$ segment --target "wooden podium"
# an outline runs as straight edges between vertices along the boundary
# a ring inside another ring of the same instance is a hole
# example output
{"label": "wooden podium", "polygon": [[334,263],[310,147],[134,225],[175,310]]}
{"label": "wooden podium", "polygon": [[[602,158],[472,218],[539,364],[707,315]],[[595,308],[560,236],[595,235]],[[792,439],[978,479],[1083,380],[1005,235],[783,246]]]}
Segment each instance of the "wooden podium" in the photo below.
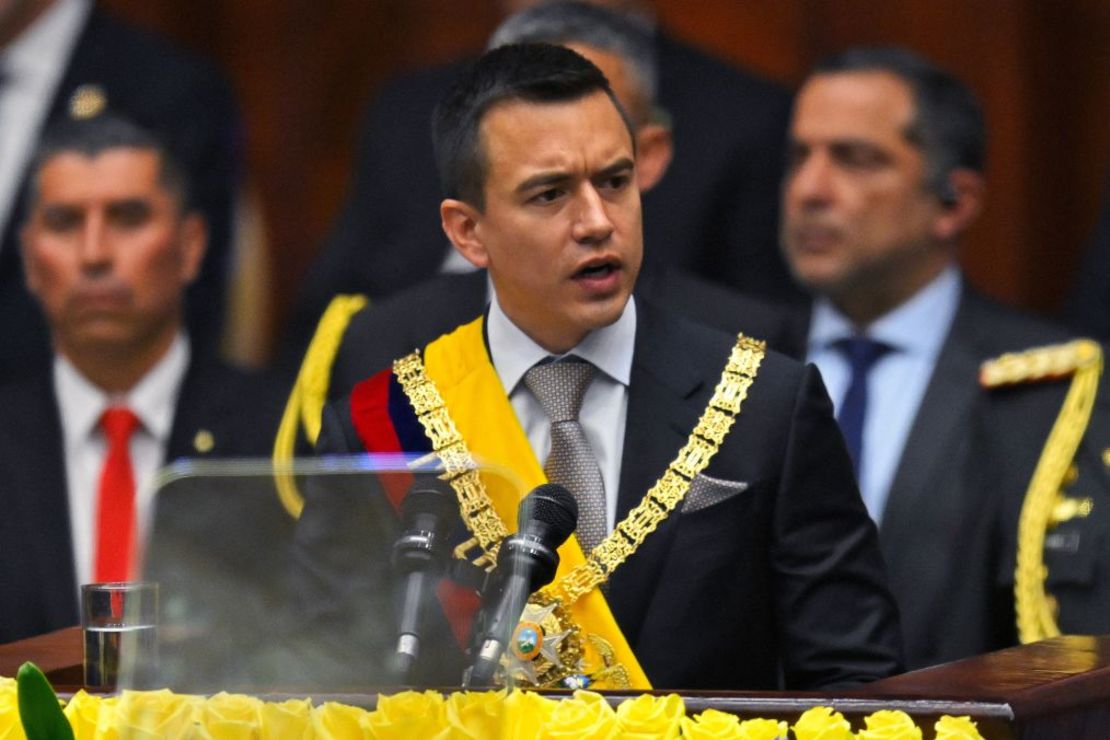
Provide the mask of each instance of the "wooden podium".
{"label": "wooden podium", "polygon": [[[772,692],[681,692],[691,714],[711,707],[747,718],[756,716],[794,720],[805,710],[817,704],[833,706],[859,725],[862,717],[882,709],[900,709],[910,714],[930,738],[932,723],[942,715],[970,715],[978,724],[981,733],[988,739],[1048,740],[1110,737],[1110,637],[1066,636],[975,657],[875,682],[851,691],[832,693]],[[32,660],[41,667],[61,694],[71,693],[81,687],[82,642],[80,628],[69,628],[54,633],[0,646],[0,675],[14,677],[23,661]],[[374,706],[374,695],[345,695],[340,699],[364,706]],[[614,704],[626,698],[629,694],[609,693]]]}

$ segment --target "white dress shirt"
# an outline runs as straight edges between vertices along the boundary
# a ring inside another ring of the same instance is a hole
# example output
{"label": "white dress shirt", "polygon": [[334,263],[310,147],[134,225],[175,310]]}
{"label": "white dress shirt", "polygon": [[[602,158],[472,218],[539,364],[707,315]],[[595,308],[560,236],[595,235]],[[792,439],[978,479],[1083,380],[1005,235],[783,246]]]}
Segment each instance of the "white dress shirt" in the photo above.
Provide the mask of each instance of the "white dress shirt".
{"label": "white dress shirt", "polygon": [[3,72],[4,83],[0,90],[0,234],[5,229],[18,195],[19,188],[64,72],[91,7],[89,0],[58,0],[18,37],[0,52],[0,68]]}
{"label": "white dress shirt", "polygon": [[107,449],[106,439],[99,425],[100,416],[110,406],[124,405],[138,417],[140,423],[130,439],[130,452],[136,487],[137,542],[142,543],[150,515],[155,474],[164,462],[178,396],[189,363],[190,349],[185,337],[179,334],[166,354],[129,393],[121,396],[107,394],[91,383],[64,357],[56,354],[53,369],[54,383],[62,424],[71,530],[78,585],[92,580],[96,541],[96,516],[99,481]]}
{"label": "white dress shirt", "polygon": [[[599,464],[605,489],[607,526],[610,532],[614,526],[628,403],[628,391],[635,339],[636,315],[634,300],[630,298],[620,318],[613,324],[591,332],[574,348],[557,359],[575,356],[593,364],[598,370],[585,394],[578,420]],[[487,325],[487,335],[493,364],[534,453],[542,466],[550,451],[550,422],[539,401],[523,382],[524,375],[532,366],[552,355],[531,339],[506,316],[494,295],[491,303]]]}
{"label": "white dress shirt", "polygon": [[939,354],[953,322],[961,294],[961,278],[957,268],[949,267],[909,300],[861,330],[856,327],[825,298],[815,301],[807,347],[807,359],[818,367],[838,411],[850,385],[851,369],[848,359],[833,345],[840,339],[860,335],[883,342],[893,348],[875,362],[868,376],[868,406],[862,434],[862,458],[859,465],[859,483],[864,502],[873,519],[879,524],[911,428],[932,375]]}

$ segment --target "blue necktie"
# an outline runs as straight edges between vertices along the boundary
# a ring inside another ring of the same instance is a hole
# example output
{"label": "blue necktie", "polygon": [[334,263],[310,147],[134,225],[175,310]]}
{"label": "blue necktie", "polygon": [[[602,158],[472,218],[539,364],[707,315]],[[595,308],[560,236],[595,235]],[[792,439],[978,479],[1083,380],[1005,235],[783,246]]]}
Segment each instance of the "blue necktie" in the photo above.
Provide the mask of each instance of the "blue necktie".
{"label": "blue necktie", "polygon": [[893,348],[888,345],[865,337],[852,337],[839,340],[832,345],[848,359],[851,369],[850,384],[837,415],[837,419],[845,439],[858,479],[860,470],[863,442],[862,437],[868,402],[868,375],[876,361]]}

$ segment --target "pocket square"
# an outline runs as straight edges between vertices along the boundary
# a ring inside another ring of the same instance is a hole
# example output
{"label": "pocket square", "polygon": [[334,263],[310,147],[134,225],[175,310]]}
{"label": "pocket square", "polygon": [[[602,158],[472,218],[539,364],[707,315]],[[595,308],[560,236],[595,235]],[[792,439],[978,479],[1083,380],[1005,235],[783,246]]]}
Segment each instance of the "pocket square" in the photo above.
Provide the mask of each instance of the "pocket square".
{"label": "pocket square", "polygon": [[703,474],[698,474],[692,482],[681,509],[681,513],[689,513],[698,511],[720,503],[746,490],[749,486],[748,482],[734,481],[716,478]]}

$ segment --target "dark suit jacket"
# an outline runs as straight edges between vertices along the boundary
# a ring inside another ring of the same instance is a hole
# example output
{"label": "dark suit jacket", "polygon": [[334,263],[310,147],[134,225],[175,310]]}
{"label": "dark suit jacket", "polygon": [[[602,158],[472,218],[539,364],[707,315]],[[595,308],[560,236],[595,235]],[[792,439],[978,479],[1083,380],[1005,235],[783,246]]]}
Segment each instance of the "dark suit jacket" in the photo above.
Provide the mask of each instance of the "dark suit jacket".
{"label": "dark suit jacket", "polygon": [[[875,532],[852,480],[851,466],[817,372],[769,351],[732,430],[701,483],[732,494],[701,510],[672,514],[613,576],[608,597],[616,618],[655,687],[732,689],[821,688],[879,678],[900,670],[900,649],[896,611],[886,587]],[[623,518],[662,473],[689,435],[715,386],[735,337],[664,314],[644,302],[639,307],[617,515]],[[327,407],[321,445],[324,451],[362,451],[350,418],[348,403]],[[349,570],[336,580],[347,583],[367,576],[372,557],[329,565]],[[312,532],[317,510],[328,516],[327,496],[309,499],[299,525]],[[743,491],[720,481],[747,483]],[[302,552],[305,562],[313,562],[312,552]],[[315,562],[317,577],[326,563]]]}
{"label": "dark suit jacket", "polygon": [[[82,85],[96,85],[106,94],[108,110],[124,115],[158,134],[189,175],[193,192],[192,202],[206,217],[209,235],[208,251],[199,277],[187,295],[187,320],[194,347],[214,347],[222,324],[232,222],[232,210],[237,188],[240,133],[238,115],[228,83],[214,68],[169,46],[146,32],[121,23],[94,7],[78,39],[49,110],[47,124],[68,118],[71,95]],[[22,362],[31,359],[49,361],[49,334],[38,307],[26,290],[23,279],[18,237],[26,206],[20,199],[4,227],[0,258],[0,363]]]}
{"label": "dark suit jacket", "polygon": [[[1004,648],[1017,643],[1014,590],[1018,525],[1028,486],[1070,386],[1071,377],[1002,387],[989,391],[972,430],[967,475],[985,503],[965,521],[963,538],[970,550],[955,586],[959,607],[951,616],[961,626],[946,637],[960,641],[952,648],[967,654]],[[1110,629],[1110,460],[1106,456],[1110,446],[1110,378],[1104,371],[1092,414],[1073,462],[1075,477],[1065,484],[1061,493],[1069,499],[1089,499],[1092,507],[1088,516],[1076,516],[1051,528],[1045,538],[1044,561],[1048,568],[1046,590],[1058,603],[1057,623],[1064,634],[1106,634]]]}
{"label": "dark suit jacket", "polygon": [[[675,153],[666,176],[643,197],[645,252],[652,260],[684,269],[704,278],[772,300],[800,299],[777,246],[778,202],[791,95],[779,86],[734,68],[664,34],[657,35],[659,76],[658,101],[672,116]],[[304,286],[288,332],[292,348],[285,356],[299,356],[327,302],[337,293],[364,293],[378,300],[435,275],[450,247],[441,229],[438,208],[441,197],[430,138],[431,113],[440,98],[465,69],[466,61],[419,71],[385,85],[370,106],[364,120],[350,195]]]}
{"label": "dark suit jacket", "polygon": [[945,633],[952,628],[946,616],[953,607],[952,581],[963,563],[967,543],[961,540],[960,525],[967,517],[974,516],[982,504],[965,477],[971,426],[980,394],[978,375],[980,363],[1002,353],[1063,340],[1067,334],[1057,328],[988,299],[970,287],[965,287],[950,331],[943,344],[920,407],[912,425],[892,483],[879,531],[890,584],[900,608],[907,666],[912,669],[966,656],[952,653]]}
{"label": "dark suit jacket", "polygon": [[[483,270],[469,273],[438,275],[379,303],[373,303],[354,316],[346,331],[332,370],[329,398],[336,399],[348,394],[357,382],[388,366],[393,360],[417,349],[485,310],[487,299],[487,273]],[[636,284],[636,296],[694,321],[733,334],[742,331],[749,336],[767,341],[771,348],[784,351],[795,343],[796,308],[774,305],[743,295],[672,268],[645,266]]]}
{"label": "dark suit jacket", "polygon": [[[0,551],[0,644],[78,623],[77,588],[68,512],[67,485],[61,423],[50,369],[33,373],[8,374],[0,383],[0,408],[4,408],[5,422],[0,428]],[[179,397],[165,460],[170,461],[184,457],[233,457],[266,454],[274,425],[266,420],[253,403],[258,381],[232,368],[214,363],[194,362],[188,371]],[[210,431],[215,447],[201,454],[193,441],[201,429]],[[224,512],[229,519],[236,519],[234,505]],[[241,518],[231,526],[248,529]]]}

